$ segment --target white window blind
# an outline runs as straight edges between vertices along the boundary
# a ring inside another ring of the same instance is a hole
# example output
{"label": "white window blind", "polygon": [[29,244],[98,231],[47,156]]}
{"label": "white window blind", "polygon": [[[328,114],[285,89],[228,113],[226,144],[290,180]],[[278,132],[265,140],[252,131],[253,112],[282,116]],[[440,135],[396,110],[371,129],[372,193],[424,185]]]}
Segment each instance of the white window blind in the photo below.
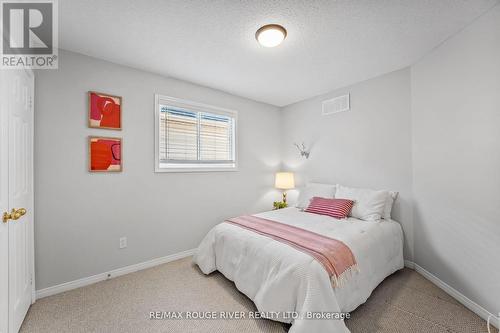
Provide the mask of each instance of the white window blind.
{"label": "white window blind", "polygon": [[[157,136],[158,144],[158,167],[166,169],[201,169],[209,171],[215,168],[236,168],[235,133],[235,116],[227,112],[218,112],[206,107],[206,111],[197,104],[191,108],[185,103],[165,103],[159,99],[157,106],[158,110],[157,114],[159,123]],[[168,104],[182,104],[182,106],[170,105]]]}
{"label": "white window blind", "polygon": [[196,113],[183,110],[170,108],[166,106],[161,106],[160,117],[160,158],[162,162],[173,161],[196,161],[198,158],[198,121]]}
{"label": "white window blind", "polygon": [[232,145],[233,139],[233,121],[231,117],[204,113],[199,113],[199,160],[208,162],[212,161],[219,162],[234,162]]}

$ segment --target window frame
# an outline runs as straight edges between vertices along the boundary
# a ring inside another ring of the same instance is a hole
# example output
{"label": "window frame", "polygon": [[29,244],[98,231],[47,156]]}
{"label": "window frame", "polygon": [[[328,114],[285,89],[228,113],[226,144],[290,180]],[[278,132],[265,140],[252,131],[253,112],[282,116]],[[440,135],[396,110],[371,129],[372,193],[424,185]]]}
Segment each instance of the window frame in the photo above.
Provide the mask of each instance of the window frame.
{"label": "window frame", "polygon": [[[155,172],[159,173],[168,172],[186,173],[193,172],[229,172],[238,171],[238,111],[214,106],[202,103],[173,97],[159,94],[155,94],[154,112],[155,122],[154,148],[155,150]],[[234,163],[198,163],[195,161],[192,163],[185,162],[175,163],[161,163],[160,158],[160,119],[160,105],[164,105],[181,108],[196,112],[204,112],[212,114],[228,116],[233,119],[233,143]]]}

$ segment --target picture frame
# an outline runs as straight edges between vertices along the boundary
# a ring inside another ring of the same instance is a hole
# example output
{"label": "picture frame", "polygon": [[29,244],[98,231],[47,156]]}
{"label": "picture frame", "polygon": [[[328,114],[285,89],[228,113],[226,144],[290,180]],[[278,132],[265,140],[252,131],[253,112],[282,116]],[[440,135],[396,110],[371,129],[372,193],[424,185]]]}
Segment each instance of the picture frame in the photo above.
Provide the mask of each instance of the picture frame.
{"label": "picture frame", "polygon": [[89,136],[88,139],[88,168],[89,172],[122,172],[123,168],[122,149],[123,151],[122,138],[113,137]]}
{"label": "picture frame", "polygon": [[88,91],[88,125],[90,128],[94,128],[118,130],[122,130],[122,97],[94,91]]}

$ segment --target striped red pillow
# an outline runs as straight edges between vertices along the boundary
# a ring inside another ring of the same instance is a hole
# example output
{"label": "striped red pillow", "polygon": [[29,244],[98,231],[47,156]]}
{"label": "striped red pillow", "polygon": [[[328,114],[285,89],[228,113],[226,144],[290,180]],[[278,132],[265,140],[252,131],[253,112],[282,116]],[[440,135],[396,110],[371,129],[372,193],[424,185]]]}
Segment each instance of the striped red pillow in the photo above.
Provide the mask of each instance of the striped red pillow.
{"label": "striped red pillow", "polygon": [[346,218],[350,212],[354,203],[354,201],[346,199],[333,199],[317,197],[313,197],[310,202],[309,206],[304,210],[307,212],[313,213],[315,214],[331,216],[339,219]]}

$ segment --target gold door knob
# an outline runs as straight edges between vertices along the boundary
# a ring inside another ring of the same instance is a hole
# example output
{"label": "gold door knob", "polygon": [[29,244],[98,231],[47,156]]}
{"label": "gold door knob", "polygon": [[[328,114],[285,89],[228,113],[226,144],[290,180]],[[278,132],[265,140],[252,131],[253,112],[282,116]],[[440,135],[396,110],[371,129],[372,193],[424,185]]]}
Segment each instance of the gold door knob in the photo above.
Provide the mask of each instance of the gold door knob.
{"label": "gold door knob", "polygon": [[17,220],[26,214],[26,212],[27,212],[25,208],[21,208],[17,209],[12,209],[11,214],[11,219],[16,220]]}
{"label": "gold door knob", "polygon": [[26,214],[26,212],[27,212],[25,208],[21,208],[17,209],[12,209],[11,213],[4,212],[2,217],[2,221],[5,223],[9,221],[7,220],[17,220]]}

